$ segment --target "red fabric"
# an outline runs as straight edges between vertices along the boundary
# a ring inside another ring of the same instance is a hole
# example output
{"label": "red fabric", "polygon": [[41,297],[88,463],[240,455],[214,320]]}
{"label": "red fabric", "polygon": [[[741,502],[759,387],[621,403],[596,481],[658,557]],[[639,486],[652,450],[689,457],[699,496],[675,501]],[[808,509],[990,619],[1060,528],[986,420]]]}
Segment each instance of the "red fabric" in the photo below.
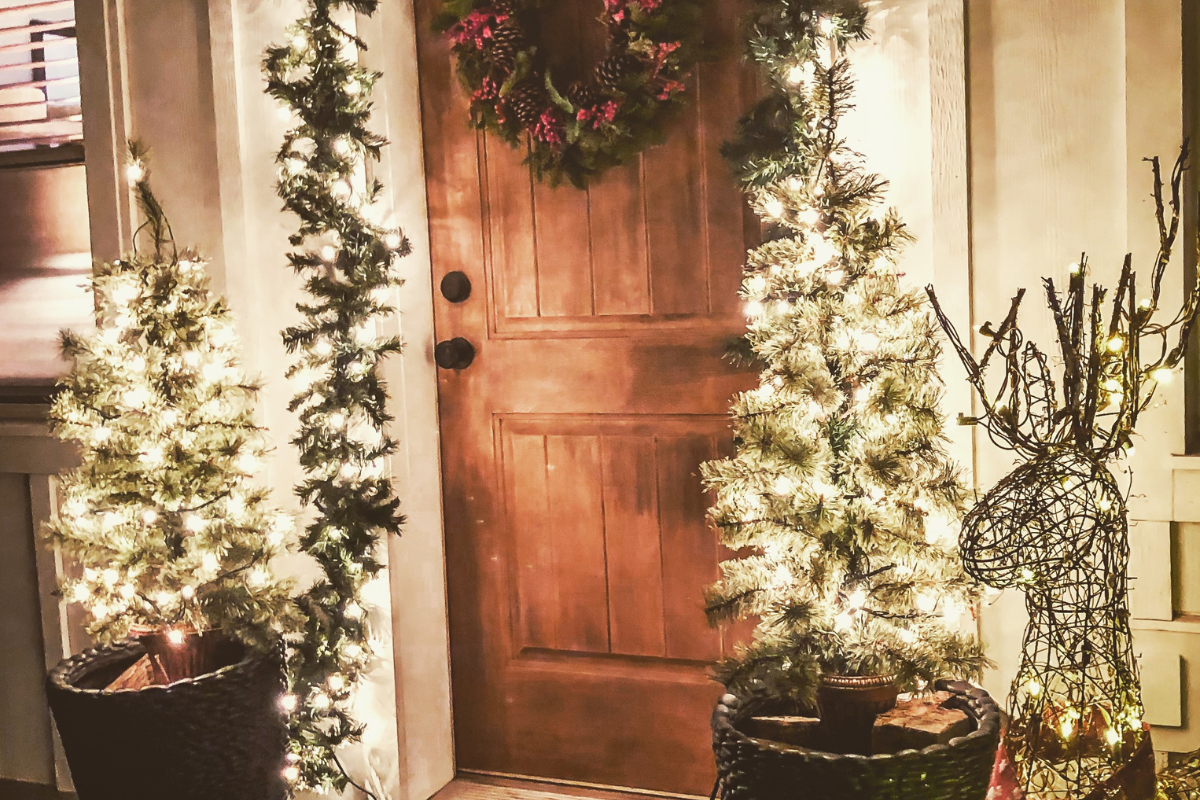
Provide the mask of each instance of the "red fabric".
{"label": "red fabric", "polygon": [[1002,740],[998,750],[987,800],[1025,800],[1025,794],[1018,784],[1016,772],[1008,756],[1005,744]]}

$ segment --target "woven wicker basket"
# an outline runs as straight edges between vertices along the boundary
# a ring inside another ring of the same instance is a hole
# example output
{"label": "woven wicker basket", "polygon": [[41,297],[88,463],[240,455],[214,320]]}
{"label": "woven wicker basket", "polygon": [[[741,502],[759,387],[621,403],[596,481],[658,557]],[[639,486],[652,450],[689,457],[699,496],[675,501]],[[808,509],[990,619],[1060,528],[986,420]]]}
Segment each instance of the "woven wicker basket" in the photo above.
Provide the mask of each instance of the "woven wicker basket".
{"label": "woven wicker basket", "polygon": [[749,737],[736,728],[739,721],[759,713],[773,711],[769,699],[751,699],[743,702],[727,694],[714,711],[712,723],[718,778],[713,796],[728,800],[949,800],[986,800],[1000,734],[1000,716],[998,706],[986,692],[958,682],[939,682],[938,688],[960,696],[959,707],[976,720],[976,729],[966,736],[952,740],[948,745],[934,745],[918,751],[908,750],[892,755],[843,755],[801,748]]}
{"label": "woven wicker basket", "polygon": [[109,683],[144,654],[143,645],[131,640],[108,647],[88,650],[57,665],[46,680],[49,700],[80,800],[280,800],[288,793],[282,777],[287,731],[276,701],[285,689],[281,661],[276,657],[244,654],[240,662],[197,678],[136,690],[105,690]]}

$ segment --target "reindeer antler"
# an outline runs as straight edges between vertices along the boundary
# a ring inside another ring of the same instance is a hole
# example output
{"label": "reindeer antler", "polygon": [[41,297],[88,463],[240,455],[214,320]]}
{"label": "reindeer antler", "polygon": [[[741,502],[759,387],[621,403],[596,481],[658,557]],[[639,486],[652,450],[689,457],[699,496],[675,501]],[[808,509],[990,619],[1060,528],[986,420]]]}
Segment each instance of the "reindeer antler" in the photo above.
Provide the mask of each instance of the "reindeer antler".
{"label": "reindeer antler", "polygon": [[[1014,297],[1008,314],[998,329],[985,322],[979,332],[992,337],[982,358],[977,362],[940,305],[932,286],[926,288],[936,315],[968,373],[968,378],[981,402],[983,413],[976,417],[959,417],[962,424],[983,424],[1000,446],[1033,456],[1067,442],[1101,460],[1112,457],[1128,446],[1140,412],[1149,406],[1160,379],[1181,362],[1200,309],[1200,280],[1191,288],[1180,311],[1167,325],[1152,322],[1161,296],[1162,281],[1173,250],[1180,224],[1182,179],[1190,148],[1185,140],[1171,176],[1169,201],[1164,201],[1164,187],[1158,158],[1150,159],[1160,247],[1153,266],[1150,298],[1137,302],[1136,279],[1130,254],[1125,258],[1107,325],[1102,312],[1107,290],[1094,283],[1087,299],[1087,254],[1073,267],[1065,294],[1060,295],[1052,279],[1043,279],[1046,301],[1054,319],[1063,371],[1061,404],[1045,355],[1031,342],[1026,341],[1016,321],[1025,289]],[[996,354],[1006,363],[1003,380],[994,394],[988,391],[985,372]],[[1144,339],[1159,339],[1158,357],[1143,363],[1140,347]],[[1168,348],[1172,331],[1179,333],[1175,347]]]}

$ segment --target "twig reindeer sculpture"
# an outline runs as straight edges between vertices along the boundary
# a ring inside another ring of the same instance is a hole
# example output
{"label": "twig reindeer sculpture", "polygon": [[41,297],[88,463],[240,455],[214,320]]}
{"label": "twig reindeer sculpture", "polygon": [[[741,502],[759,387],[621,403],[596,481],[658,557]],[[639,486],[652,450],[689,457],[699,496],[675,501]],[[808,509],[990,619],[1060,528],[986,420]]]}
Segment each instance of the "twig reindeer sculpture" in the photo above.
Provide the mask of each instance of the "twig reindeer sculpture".
{"label": "twig reindeer sculpture", "polygon": [[[960,418],[962,424],[983,424],[999,445],[1027,459],[986,494],[963,520],[962,547],[967,573],[996,589],[1019,587],[1025,594],[1030,620],[1024,636],[1024,654],[1008,701],[1013,718],[1006,741],[1023,788],[1034,798],[1137,798],[1154,796],[1154,773],[1129,764],[1151,757],[1143,724],[1140,685],[1131,646],[1127,600],[1128,529],[1125,496],[1106,464],[1129,449],[1139,414],[1149,406],[1156,388],[1181,361],[1200,306],[1200,285],[1191,289],[1180,311],[1166,324],[1157,323],[1162,282],[1180,225],[1180,187],[1189,149],[1186,142],[1171,176],[1169,208],[1165,205],[1159,159],[1151,160],[1160,243],[1148,297],[1139,300],[1130,256],[1126,256],[1108,321],[1104,320],[1105,289],[1095,284],[1086,299],[1087,258],[1072,266],[1067,292],[1061,296],[1052,280],[1044,279],[1045,297],[1054,319],[1061,358],[1061,393],[1046,355],[1023,336],[1016,322],[1024,289],[1017,294],[1001,326],[980,328],[991,340],[978,362],[957,334],[930,287],[928,292],[939,320],[967,370],[982,407],[980,416]],[[1003,361],[1003,379],[989,385],[985,374],[994,361]]]}

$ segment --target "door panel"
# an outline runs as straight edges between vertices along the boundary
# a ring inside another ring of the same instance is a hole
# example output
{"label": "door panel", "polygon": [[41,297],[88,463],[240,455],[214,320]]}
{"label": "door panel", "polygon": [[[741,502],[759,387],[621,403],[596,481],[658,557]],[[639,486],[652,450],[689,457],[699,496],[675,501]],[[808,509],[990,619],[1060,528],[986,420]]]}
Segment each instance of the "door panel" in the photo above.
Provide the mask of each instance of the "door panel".
{"label": "door panel", "polygon": [[[716,4],[708,20],[714,44],[724,47],[724,59],[695,69],[688,105],[673,123],[668,141],[582,190],[539,185],[507,144],[467,128],[467,102],[444,42],[428,28],[438,0],[416,0],[434,278],[459,269],[473,281],[472,297],[460,305],[435,297],[437,337],[470,339],[478,353],[469,369],[439,375],[457,761],[461,768],[698,794],[710,790],[713,770],[707,719],[721,688],[708,678],[710,663],[730,649],[731,634],[707,627],[701,592],[717,576],[718,544],[703,516],[707,505],[697,466],[729,450],[727,409],[734,393],[753,384],[753,376],[735,371],[724,358],[728,341],[743,331],[736,293],[746,246],[756,229],[717,150],[755,90],[733,40],[739,3]],[[602,47],[594,0],[561,0],[548,8],[556,30],[581,32],[549,43],[562,61],[561,81],[590,63]]]}

